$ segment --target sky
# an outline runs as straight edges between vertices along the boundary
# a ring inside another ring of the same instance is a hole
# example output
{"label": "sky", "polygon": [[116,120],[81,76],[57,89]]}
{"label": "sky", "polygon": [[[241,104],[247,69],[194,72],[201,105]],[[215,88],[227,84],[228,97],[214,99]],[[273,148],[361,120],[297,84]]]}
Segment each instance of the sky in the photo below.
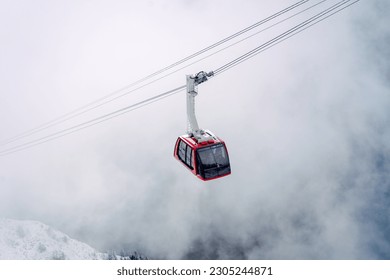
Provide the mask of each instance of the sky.
{"label": "sky", "polygon": [[[43,222],[103,252],[125,248],[139,252],[152,259],[390,259],[390,143],[389,45],[390,35],[389,2],[384,0],[362,1],[201,85],[195,104],[200,127],[210,130],[227,142],[233,175],[210,182],[201,182],[173,158],[173,146],[178,136],[186,130],[185,91],[79,132],[0,158],[0,217]],[[283,0],[209,1],[135,1],[15,1],[1,0],[0,19],[0,133],[1,151],[23,141],[4,145],[4,141],[96,100],[216,42],[298,1]],[[30,141],[185,84],[185,75],[215,69],[267,41],[337,1],[329,0],[316,8],[282,23],[224,51],[185,68],[148,86],[71,120],[21,140]],[[307,1],[306,8],[320,1]]]}

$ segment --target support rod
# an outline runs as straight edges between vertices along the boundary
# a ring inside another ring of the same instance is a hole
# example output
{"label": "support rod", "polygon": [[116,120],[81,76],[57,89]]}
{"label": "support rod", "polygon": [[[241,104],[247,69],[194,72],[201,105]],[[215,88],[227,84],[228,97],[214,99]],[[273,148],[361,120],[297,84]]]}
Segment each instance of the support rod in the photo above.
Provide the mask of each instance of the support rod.
{"label": "support rod", "polygon": [[204,131],[200,129],[196,118],[195,109],[195,98],[198,93],[198,85],[208,80],[208,78],[215,74],[212,72],[207,73],[203,71],[194,76],[192,75],[186,75],[187,95],[186,101],[187,105],[187,133],[192,136],[194,136],[197,140],[201,142],[203,141],[207,141]]}
{"label": "support rod", "polygon": [[187,80],[187,128],[187,133],[190,134],[195,134],[199,132],[199,126],[196,118],[195,111],[195,98],[197,94],[197,86],[195,83],[195,79],[192,75],[188,75],[186,76]]}

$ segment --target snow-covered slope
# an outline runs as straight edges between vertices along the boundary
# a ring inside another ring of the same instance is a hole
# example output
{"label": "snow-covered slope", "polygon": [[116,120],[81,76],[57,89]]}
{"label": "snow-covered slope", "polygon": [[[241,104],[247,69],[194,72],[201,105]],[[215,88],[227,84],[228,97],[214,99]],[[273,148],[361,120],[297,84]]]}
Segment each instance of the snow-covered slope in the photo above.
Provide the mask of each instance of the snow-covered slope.
{"label": "snow-covered slope", "polygon": [[74,260],[87,259],[102,259],[106,258],[106,254],[99,253],[94,249],[88,245],[70,238],[70,237],[63,233],[37,221],[22,221],[0,218],[0,259],[15,260],[29,260],[52,259],[70,259]]}

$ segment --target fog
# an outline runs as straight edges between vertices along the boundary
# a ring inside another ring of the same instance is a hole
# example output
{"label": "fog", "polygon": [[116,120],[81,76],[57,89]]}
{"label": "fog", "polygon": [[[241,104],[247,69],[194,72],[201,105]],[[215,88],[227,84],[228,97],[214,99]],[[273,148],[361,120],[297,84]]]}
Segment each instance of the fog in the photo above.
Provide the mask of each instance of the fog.
{"label": "fog", "polygon": [[[362,1],[199,86],[196,111],[200,127],[209,129],[227,142],[233,175],[210,182],[201,182],[172,157],[175,140],[186,130],[185,91],[108,121],[52,141],[0,158],[0,216],[6,218],[37,220],[50,225],[102,251],[129,248],[154,259],[390,259],[389,157],[390,153],[389,37],[388,0]],[[296,1],[182,1],[3,1],[0,13],[0,84],[0,142],[44,123],[104,96],[240,30],[290,5]],[[67,122],[32,136],[28,140],[43,136],[185,84],[185,75],[215,69],[272,38],[310,16],[308,12],[205,60],[181,70],[151,85]],[[1,145],[1,151],[13,145]]]}

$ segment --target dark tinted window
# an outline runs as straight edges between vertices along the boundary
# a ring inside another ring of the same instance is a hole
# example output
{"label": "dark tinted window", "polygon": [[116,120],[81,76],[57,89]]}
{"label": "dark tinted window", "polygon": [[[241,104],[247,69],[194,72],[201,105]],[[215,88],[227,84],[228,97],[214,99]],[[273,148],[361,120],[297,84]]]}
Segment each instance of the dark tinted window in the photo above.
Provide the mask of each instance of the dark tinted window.
{"label": "dark tinted window", "polygon": [[198,169],[200,175],[207,179],[220,176],[225,175],[231,172],[229,160],[227,152],[223,144],[217,144],[208,147],[202,148],[197,150],[197,156],[199,163],[199,171]]}
{"label": "dark tinted window", "polygon": [[190,147],[183,141],[181,140],[179,144],[178,151],[178,155],[180,159],[181,160],[189,167],[192,169],[193,168],[192,163],[192,151]]}
{"label": "dark tinted window", "polygon": [[182,141],[180,141],[178,149],[178,155],[181,160],[185,162],[186,151],[186,147],[187,145]]}
{"label": "dark tinted window", "polygon": [[191,154],[192,156],[192,151],[189,146],[187,146],[186,157],[186,164],[191,167],[192,167],[192,163],[191,158],[192,160]]}

